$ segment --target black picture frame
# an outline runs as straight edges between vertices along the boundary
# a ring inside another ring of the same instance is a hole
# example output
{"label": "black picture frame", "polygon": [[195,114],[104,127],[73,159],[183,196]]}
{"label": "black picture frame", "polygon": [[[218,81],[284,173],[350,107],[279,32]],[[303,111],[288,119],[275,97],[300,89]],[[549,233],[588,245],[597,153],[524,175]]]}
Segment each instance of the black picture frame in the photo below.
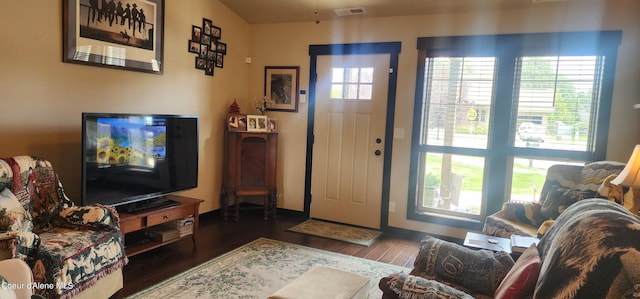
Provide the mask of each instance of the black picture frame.
{"label": "black picture frame", "polygon": [[200,52],[200,43],[196,41],[190,40],[188,42],[188,51],[192,53],[199,54]]}
{"label": "black picture frame", "polygon": [[207,45],[210,46],[211,44],[211,36],[206,34],[202,34],[204,35],[201,35],[201,44]]}
{"label": "black picture frame", "polygon": [[195,68],[198,69],[205,70],[206,68],[207,60],[196,56],[195,59]]}
{"label": "black picture frame", "polygon": [[210,76],[214,76],[214,72],[215,66],[213,61],[208,61],[206,62],[205,75]]}
{"label": "black picture frame", "polygon": [[225,55],[227,54],[227,47],[226,43],[218,42],[216,44],[216,51]]}
{"label": "black picture frame", "polygon": [[213,25],[213,24],[212,20],[205,18],[203,18],[203,22],[202,26],[203,32],[205,35],[211,35],[211,28]]}
{"label": "black picture frame", "polygon": [[211,28],[211,36],[216,39],[221,39],[222,31],[221,27],[213,26]]}
{"label": "black picture frame", "polygon": [[298,112],[299,94],[299,66],[265,66],[265,82],[264,95],[272,101],[272,106],[266,109],[270,111]]}
{"label": "black picture frame", "polygon": [[209,46],[204,44],[200,44],[200,50],[199,57],[204,58],[206,58],[209,50]]}
{"label": "black picture frame", "polygon": [[215,67],[222,68],[224,67],[224,55],[225,54],[216,52]]}
{"label": "black picture frame", "polygon": [[202,32],[202,28],[198,26],[194,25],[192,25],[192,35],[191,40],[199,42],[201,42]]}
{"label": "black picture frame", "polygon": [[216,52],[211,50],[209,50],[207,54],[207,58],[205,59],[212,61],[214,61],[216,58]]}
{"label": "black picture frame", "polygon": [[[92,7],[86,0],[63,0],[63,62],[158,74],[163,74],[163,60],[165,0],[147,0],[138,2],[126,3],[138,11],[138,16],[144,16],[142,22],[132,22],[119,15],[104,16],[104,20],[100,21],[99,7]],[[104,51],[107,47],[111,51]]]}

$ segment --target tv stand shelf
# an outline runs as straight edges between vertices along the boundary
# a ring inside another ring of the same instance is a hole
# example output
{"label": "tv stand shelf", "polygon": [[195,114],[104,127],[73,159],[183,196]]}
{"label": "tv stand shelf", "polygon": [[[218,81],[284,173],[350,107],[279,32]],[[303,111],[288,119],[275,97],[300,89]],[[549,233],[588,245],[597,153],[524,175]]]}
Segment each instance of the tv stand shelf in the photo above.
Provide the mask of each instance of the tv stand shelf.
{"label": "tv stand shelf", "polygon": [[[194,248],[195,248],[198,235],[198,227],[199,205],[203,200],[180,196],[171,195],[167,198],[178,202],[180,204],[172,206],[155,209],[146,210],[136,213],[119,212],[120,220],[120,226],[123,236],[129,233],[134,233],[161,224],[191,216],[194,218],[193,229],[191,236]],[[189,236],[189,235],[162,242],[161,241],[145,240],[128,246],[125,240],[125,254],[129,257],[178,241]]]}
{"label": "tv stand shelf", "polygon": [[155,198],[151,200],[142,201],[121,206],[117,207],[122,209],[117,209],[122,213],[127,213],[134,214],[142,212],[148,210],[158,209],[170,206],[179,205],[179,202],[169,199],[166,197],[162,197],[158,198]]}

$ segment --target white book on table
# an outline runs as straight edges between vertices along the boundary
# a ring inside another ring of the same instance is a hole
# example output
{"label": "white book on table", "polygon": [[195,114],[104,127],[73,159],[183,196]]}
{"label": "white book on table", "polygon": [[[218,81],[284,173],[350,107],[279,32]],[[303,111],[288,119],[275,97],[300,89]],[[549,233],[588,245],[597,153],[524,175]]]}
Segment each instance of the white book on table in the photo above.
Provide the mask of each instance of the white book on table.
{"label": "white book on table", "polygon": [[511,241],[511,248],[512,252],[517,253],[521,253],[525,251],[530,245],[535,243],[536,245],[538,244],[540,240],[538,238],[526,236],[515,235],[511,235],[510,239]]}

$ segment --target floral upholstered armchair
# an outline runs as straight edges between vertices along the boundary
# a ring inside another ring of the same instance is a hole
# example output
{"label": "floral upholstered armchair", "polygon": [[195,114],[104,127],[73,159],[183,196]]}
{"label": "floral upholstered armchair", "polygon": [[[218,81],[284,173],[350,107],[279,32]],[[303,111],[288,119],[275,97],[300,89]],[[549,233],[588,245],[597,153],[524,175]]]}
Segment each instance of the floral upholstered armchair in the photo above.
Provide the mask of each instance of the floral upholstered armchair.
{"label": "floral upholstered armchair", "polygon": [[0,159],[0,259],[17,258],[26,261],[33,273],[35,284],[34,292],[47,298],[68,298],[74,296],[94,298],[108,298],[122,287],[122,268],[128,261],[125,254],[122,235],[119,229],[119,217],[113,208],[98,205],[81,207],[74,204],[65,194],[61,184],[49,161],[31,156],[18,156]]}

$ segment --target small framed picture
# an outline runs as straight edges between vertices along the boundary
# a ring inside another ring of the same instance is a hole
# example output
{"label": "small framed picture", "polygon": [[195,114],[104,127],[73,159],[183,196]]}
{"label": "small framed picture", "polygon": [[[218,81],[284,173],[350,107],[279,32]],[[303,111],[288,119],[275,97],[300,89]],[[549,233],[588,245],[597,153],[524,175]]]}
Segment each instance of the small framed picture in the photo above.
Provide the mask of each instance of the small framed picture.
{"label": "small framed picture", "polygon": [[215,39],[221,39],[221,33],[222,29],[221,28],[216,26],[212,26],[211,29],[211,36]]}
{"label": "small framed picture", "polygon": [[224,54],[220,53],[216,53],[215,66],[215,67],[222,68],[224,67]]}
{"label": "small framed picture", "polygon": [[268,118],[267,123],[267,132],[277,132],[277,119],[272,118]]}
{"label": "small framed picture", "polygon": [[[244,115],[234,114],[229,114],[227,118],[227,127],[229,131],[242,131],[246,130],[246,125],[244,128],[241,124],[240,119],[240,117]],[[246,121],[246,116],[245,119]]]}
{"label": "small framed picture", "polygon": [[247,127],[247,131],[254,132],[266,132],[267,130],[267,116],[263,115],[247,115],[247,120],[248,122]]}
{"label": "small framed picture", "polygon": [[192,26],[192,40],[198,42],[200,42],[201,41],[202,29],[203,28],[193,25]]}
{"label": "small framed picture", "polygon": [[211,38],[210,35],[204,34],[203,36],[202,34],[201,40],[201,44],[203,44],[209,46],[210,46],[211,42]]}
{"label": "small framed picture", "polygon": [[206,65],[207,61],[204,59],[199,57],[195,57],[195,68],[198,69],[204,70],[206,69]]}
{"label": "small framed picture", "polygon": [[225,54],[225,56],[227,51],[227,47],[226,43],[218,42],[216,44],[216,51],[219,53]]}
{"label": "small framed picture", "polygon": [[209,19],[203,18],[203,23],[202,28],[205,35],[210,35],[211,33],[211,28],[213,24],[211,20]]}
{"label": "small framed picture", "polygon": [[189,52],[199,54],[200,52],[200,43],[196,41],[190,40],[189,41]]}
{"label": "small framed picture", "polygon": [[247,131],[247,115],[241,114],[239,115],[238,116],[238,131]]}
{"label": "small framed picture", "polygon": [[209,50],[211,51],[208,51],[207,56],[207,60],[214,61],[216,58],[216,53],[217,52]]}
{"label": "small framed picture", "polygon": [[208,46],[203,44],[201,44],[200,49],[200,57],[202,58],[206,58],[208,53]]}
{"label": "small framed picture", "polygon": [[206,61],[205,74],[205,75],[209,76],[213,76],[214,74],[214,62],[212,61]]}

